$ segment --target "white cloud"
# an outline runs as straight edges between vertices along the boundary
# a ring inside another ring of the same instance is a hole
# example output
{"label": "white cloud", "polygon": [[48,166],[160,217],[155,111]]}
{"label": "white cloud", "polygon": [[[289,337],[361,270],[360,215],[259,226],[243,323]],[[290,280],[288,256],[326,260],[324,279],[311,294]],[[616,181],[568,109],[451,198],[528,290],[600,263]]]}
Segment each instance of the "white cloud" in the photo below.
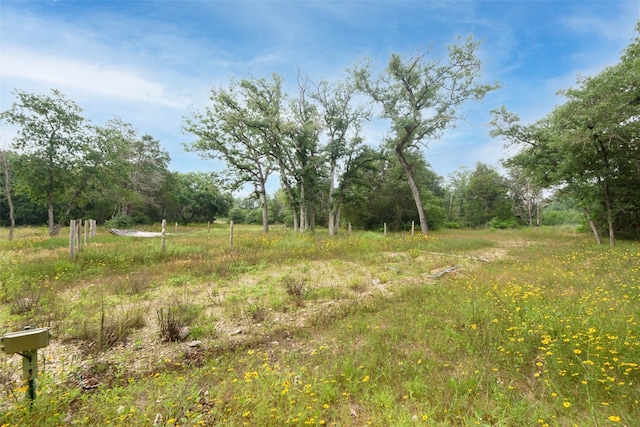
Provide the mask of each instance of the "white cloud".
{"label": "white cloud", "polygon": [[565,17],[560,20],[566,27],[578,34],[592,34],[610,40],[620,42],[629,42],[633,33],[634,25],[640,18],[640,3],[629,2],[628,4],[620,3],[621,9],[626,9],[627,13],[618,13],[610,16],[598,15],[591,13],[583,13]]}
{"label": "white cloud", "polygon": [[93,63],[72,58],[41,54],[27,50],[12,50],[3,52],[1,75],[2,79],[10,78],[45,83],[53,87],[73,88],[109,97],[119,98],[124,100],[149,103],[178,108],[183,108],[189,103],[185,100],[169,97],[163,85],[145,78],[127,69]]}

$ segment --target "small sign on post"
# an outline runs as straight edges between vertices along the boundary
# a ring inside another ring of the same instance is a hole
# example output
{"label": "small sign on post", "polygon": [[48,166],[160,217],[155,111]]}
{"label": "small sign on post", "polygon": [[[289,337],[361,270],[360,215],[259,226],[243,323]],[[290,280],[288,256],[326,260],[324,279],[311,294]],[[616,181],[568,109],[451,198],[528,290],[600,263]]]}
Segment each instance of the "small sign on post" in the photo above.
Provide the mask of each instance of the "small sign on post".
{"label": "small sign on post", "polygon": [[34,400],[36,396],[36,386],[35,381],[38,377],[37,354],[38,349],[48,346],[50,337],[49,328],[40,328],[32,329],[28,326],[25,330],[6,334],[0,338],[0,349],[7,354],[21,354],[23,363],[23,380],[28,381],[27,397],[31,400]]}

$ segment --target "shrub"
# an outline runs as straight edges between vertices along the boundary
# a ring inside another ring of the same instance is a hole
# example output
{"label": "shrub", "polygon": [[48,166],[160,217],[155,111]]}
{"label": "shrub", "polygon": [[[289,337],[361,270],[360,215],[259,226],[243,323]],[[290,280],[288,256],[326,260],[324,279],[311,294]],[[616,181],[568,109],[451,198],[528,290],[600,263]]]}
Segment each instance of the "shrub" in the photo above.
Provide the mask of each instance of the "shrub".
{"label": "shrub", "polygon": [[511,219],[500,219],[496,217],[495,217],[490,221],[489,222],[489,227],[493,229],[502,229],[515,228],[517,227],[517,223],[515,219],[509,218]]}
{"label": "shrub", "polygon": [[307,292],[306,280],[301,278],[296,279],[290,276],[284,276],[281,280],[287,294],[292,298],[296,305],[301,306]]}
{"label": "shrub", "polygon": [[133,217],[126,215],[117,215],[108,220],[104,224],[106,228],[121,228],[119,229],[128,228],[132,228],[136,223]]}
{"label": "shrub", "polygon": [[257,323],[260,323],[266,320],[268,314],[268,310],[263,304],[259,302],[249,303],[245,306],[244,311],[246,317],[251,320]]}
{"label": "shrub", "polygon": [[156,310],[157,319],[160,329],[160,336],[163,341],[170,342],[181,341],[187,338],[190,331],[190,327],[193,322],[201,313],[201,307],[198,305],[179,302],[175,304],[167,307],[162,307]]}

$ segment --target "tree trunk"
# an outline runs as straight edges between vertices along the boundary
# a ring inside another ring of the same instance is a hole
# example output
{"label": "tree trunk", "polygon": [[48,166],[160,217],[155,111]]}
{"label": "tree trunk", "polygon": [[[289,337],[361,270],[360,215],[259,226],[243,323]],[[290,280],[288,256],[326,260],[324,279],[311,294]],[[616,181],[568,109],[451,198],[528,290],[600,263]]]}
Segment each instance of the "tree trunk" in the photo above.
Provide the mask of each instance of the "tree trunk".
{"label": "tree trunk", "polygon": [[531,190],[530,184],[528,180],[527,179],[526,186],[526,203],[528,219],[528,223],[529,227],[533,227],[533,193]]}
{"label": "tree trunk", "polygon": [[300,185],[300,210],[299,215],[300,213],[299,228],[300,226],[299,232],[303,233],[307,231],[307,214],[306,209],[305,190],[304,181],[302,181]]}
{"label": "tree trunk", "polygon": [[70,214],[72,210],[75,206],[78,199],[84,190],[84,184],[78,188],[73,195],[63,214],[60,216],[58,224],[54,228],[53,234],[49,234],[52,236],[57,236],[63,226],[65,220]]}
{"label": "tree trunk", "polygon": [[615,232],[613,218],[613,210],[608,180],[606,180],[604,186],[604,190],[605,202],[609,236],[609,242],[610,246],[615,246]]}
{"label": "tree trunk", "polygon": [[411,168],[409,164],[406,160],[403,153],[401,146],[396,146],[395,151],[398,159],[405,173],[406,173],[409,184],[418,212],[421,230],[423,235],[428,235],[428,228],[426,216],[424,210],[424,208],[422,204],[420,192],[413,175]]}
{"label": "tree trunk", "polygon": [[309,210],[308,209],[309,222],[309,226],[308,228],[311,233],[315,233],[316,220],[315,213],[316,212],[314,203],[312,203]]}
{"label": "tree trunk", "polygon": [[281,182],[284,187],[290,208],[292,216],[293,225],[294,233],[298,231],[299,226],[297,216],[298,215],[297,208],[296,199],[292,187],[288,181],[281,176]]}
{"label": "tree trunk", "polygon": [[452,216],[452,210],[453,206],[454,194],[452,190],[451,193],[450,197],[448,213],[450,219]]}
{"label": "tree trunk", "polygon": [[10,175],[7,162],[5,153],[0,150],[0,159],[4,173],[5,181],[5,188],[9,209],[10,224],[8,240],[12,242],[14,232],[15,224],[14,207],[11,195],[11,188]]}
{"label": "tree trunk", "polygon": [[599,245],[602,243],[599,231],[598,231],[597,227],[594,222],[590,217],[588,220],[596,241]]}
{"label": "tree trunk", "polygon": [[604,162],[605,170],[606,174],[603,180],[603,192],[606,211],[607,222],[608,224],[609,240],[610,246],[615,246],[615,233],[613,219],[613,206],[609,183],[609,178],[612,174],[610,165],[609,164],[609,157],[606,145],[602,141],[594,136],[596,140],[596,148],[600,154]]}
{"label": "tree trunk", "polygon": [[57,233],[55,229],[54,220],[54,216],[52,195],[51,193],[48,197],[48,205],[47,210],[48,216],[48,220],[49,236],[52,237],[57,235]]}
{"label": "tree trunk", "polygon": [[602,243],[600,234],[596,225],[593,220],[587,207],[584,207],[585,212],[585,216],[586,214],[591,229],[594,234],[594,237],[598,245]]}
{"label": "tree trunk", "polygon": [[328,231],[330,237],[335,235],[335,209],[333,197],[334,190],[335,168],[335,163],[332,162],[330,170],[329,179],[329,185],[328,200],[329,208],[328,227]]}
{"label": "tree trunk", "polygon": [[267,234],[269,230],[268,217],[268,210],[266,193],[266,189],[265,182],[261,180],[260,185],[260,200],[262,211],[263,232]]}

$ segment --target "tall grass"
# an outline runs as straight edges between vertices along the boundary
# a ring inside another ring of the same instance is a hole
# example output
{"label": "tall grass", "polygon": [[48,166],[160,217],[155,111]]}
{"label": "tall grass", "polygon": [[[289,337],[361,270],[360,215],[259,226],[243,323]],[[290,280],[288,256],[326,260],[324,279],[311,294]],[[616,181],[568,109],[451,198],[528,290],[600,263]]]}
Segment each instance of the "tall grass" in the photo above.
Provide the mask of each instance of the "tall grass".
{"label": "tall grass", "polygon": [[[169,238],[166,253],[162,253],[156,240],[130,239],[99,235],[57,280],[48,279],[48,294],[59,306],[74,307],[75,311],[59,314],[53,326],[59,340],[65,337],[64,327],[82,315],[83,306],[95,312],[98,298],[110,307],[145,304],[150,308],[168,310],[177,293],[196,305],[208,323],[239,325],[242,333],[204,333],[199,347],[163,343],[161,335],[153,337],[159,348],[176,351],[162,353],[145,365],[133,364],[130,352],[113,348],[95,356],[104,358],[115,380],[103,379],[97,389],[87,390],[47,369],[40,378],[39,396],[31,407],[22,399],[20,383],[6,377],[0,426],[119,425],[245,425],[276,426],[287,425],[574,426],[636,425],[640,417],[640,345],[637,308],[640,303],[640,246],[622,241],[616,248],[594,247],[586,236],[559,229],[445,232],[422,236],[357,233],[330,238],[322,233],[300,236],[281,230],[265,235],[252,228],[241,228],[230,249],[225,229],[219,226],[210,233],[198,228]],[[13,289],[12,276],[42,284],[42,271],[53,268],[18,262],[36,257],[43,263],[63,263],[59,248],[2,242],[2,281],[5,289]],[[30,317],[29,313],[9,315],[6,302],[0,315],[5,325],[16,326]],[[144,277],[145,286],[115,286],[128,277]],[[17,358],[2,357],[3,368],[17,370]],[[457,269],[434,280],[433,273],[455,265]]]}

